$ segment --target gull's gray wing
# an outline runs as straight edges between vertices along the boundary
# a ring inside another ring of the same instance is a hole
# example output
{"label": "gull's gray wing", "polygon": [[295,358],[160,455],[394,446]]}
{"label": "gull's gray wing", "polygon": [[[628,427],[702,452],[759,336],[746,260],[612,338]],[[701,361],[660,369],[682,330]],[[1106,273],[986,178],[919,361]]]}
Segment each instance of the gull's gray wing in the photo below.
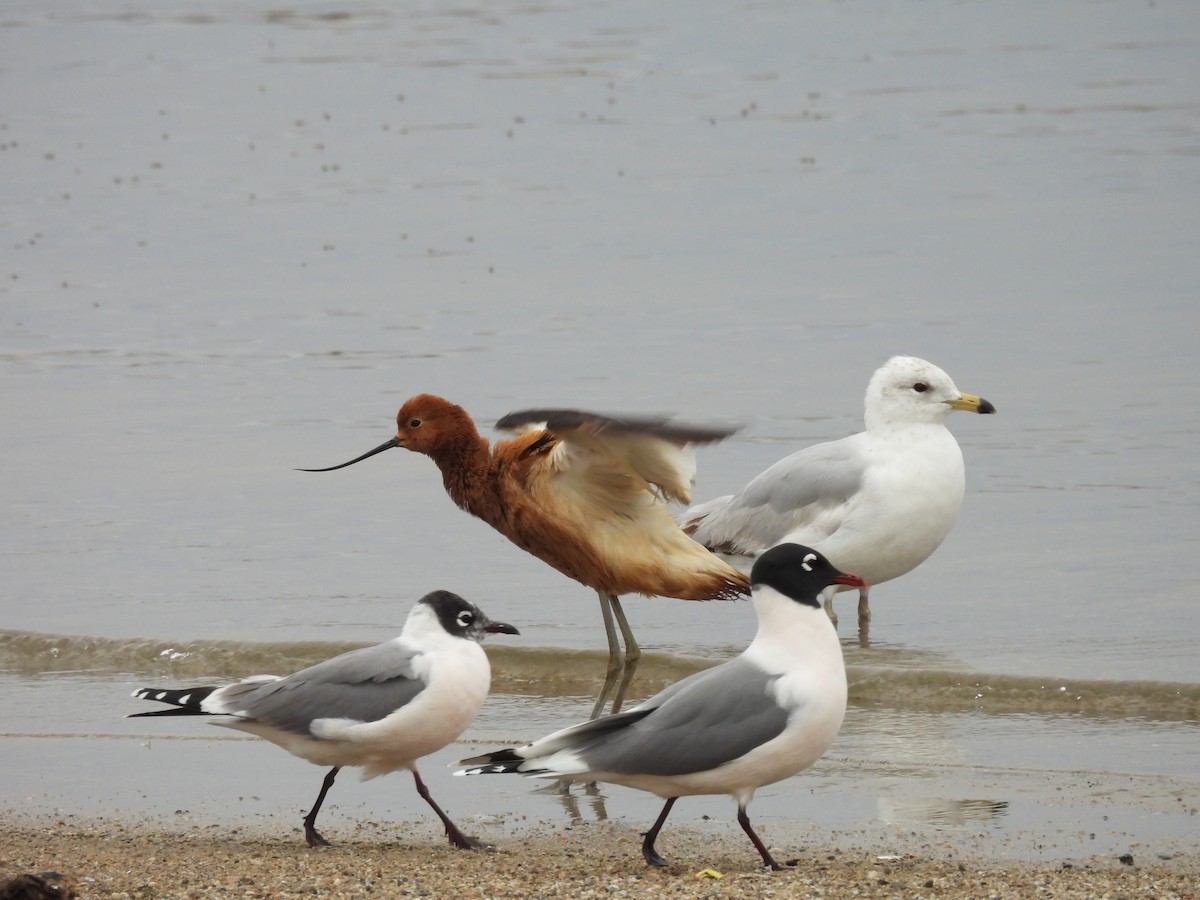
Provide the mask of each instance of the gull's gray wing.
{"label": "gull's gray wing", "polygon": [[841,524],[862,484],[869,461],[864,445],[865,434],[860,433],[835,441],[804,448],[775,463],[725,502],[715,501],[699,505],[679,517],[683,527],[693,538],[710,549],[733,554],[757,554],[800,529],[811,527],[806,543],[816,543],[835,531]]}
{"label": "gull's gray wing", "polygon": [[258,721],[282,730],[308,736],[313,720],[325,718],[344,718],[368,723],[384,718],[410,702],[425,688],[425,682],[415,674],[413,664],[417,652],[396,640],[349,652],[275,681],[264,682],[251,679],[222,689],[220,700],[224,713]]}
{"label": "gull's gray wing", "polygon": [[580,734],[569,749],[575,752],[591,771],[627,774],[678,775],[709,770],[736,759],[780,734],[786,726],[790,713],[778,705],[769,690],[776,677],[741,657],[715,668],[699,672],[668,688],[626,714],[631,720],[618,730],[600,731],[594,735]]}

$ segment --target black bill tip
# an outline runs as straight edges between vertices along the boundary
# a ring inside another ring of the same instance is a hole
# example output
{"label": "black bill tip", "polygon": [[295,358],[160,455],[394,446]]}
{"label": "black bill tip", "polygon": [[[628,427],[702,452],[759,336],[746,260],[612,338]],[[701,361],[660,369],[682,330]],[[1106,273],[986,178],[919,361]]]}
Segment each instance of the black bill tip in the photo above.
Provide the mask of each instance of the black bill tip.
{"label": "black bill tip", "polygon": [[333,466],[322,468],[299,468],[295,471],[310,472],[327,472],[343,468],[359,462],[384,451],[400,446],[399,440],[396,436],[386,442],[363,454],[349,461]]}

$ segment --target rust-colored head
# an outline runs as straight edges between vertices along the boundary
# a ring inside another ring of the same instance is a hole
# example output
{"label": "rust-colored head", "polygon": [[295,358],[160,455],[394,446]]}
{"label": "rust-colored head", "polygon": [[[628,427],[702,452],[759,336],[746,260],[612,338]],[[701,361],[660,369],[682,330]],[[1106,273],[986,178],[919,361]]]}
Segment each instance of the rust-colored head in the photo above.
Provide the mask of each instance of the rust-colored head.
{"label": "rust-colored head", "polygon": [[465,436],[475,438],[478,434],[472,419],[463,408],[435,395],[429,394],[420,394],[411,398],[402,405],[397,415],[397,435],[395,439],[396,446],[428,455],[436,455],[439,449],[451,443],[461,442]]}
{"label": "rust-colored head", "polygon": [[399,447],[436,457],[441,450],[464,440],[478,439],[478,433],[471,418],[464,409],[440,397],[430,394],[418,394],[404,403],[397,414],[397,435],[362,455],[342,464],[324,468],[298,470],[309,472],[331,471],[349,466],[389,449]]}

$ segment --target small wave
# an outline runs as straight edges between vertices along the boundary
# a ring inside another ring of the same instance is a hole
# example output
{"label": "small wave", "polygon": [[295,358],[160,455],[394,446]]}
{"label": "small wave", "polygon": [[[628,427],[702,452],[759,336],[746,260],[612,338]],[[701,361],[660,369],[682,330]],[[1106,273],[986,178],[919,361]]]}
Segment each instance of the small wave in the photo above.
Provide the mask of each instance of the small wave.
{"label": "small wave", "polygon": [[127,674],[141,677],[200,678],[232,678],[261,673],[288,673],[365,644],[360,643],[196,641],[176,642],[151,639],[122,639],[61,635],[16,631],[0,631],[0,670],[26,675],[105,675]]}
{"label": "small wave", "polygon": [[1088,717],[1139,718],[1168,722],[1200,721],[1200,684],[1141,681],[1078,680],[1043,676],[1024,676],[952,671],[907,670],[853,666],[849,670],[851,702],[857,706],[912,707],[933,711],[970,711],[997,714],[1083,715]]}
{"label": "small wave", "polygon": [[[851,665],[847,668],[851,706],[997,714],[1079,715],[1088,717],[1135,718],[1171,722],[1200,722],[1200,684],[1139,681],[1084,680],[969,672],[932,668]],[[285,674],[367,644],[327,642],[172,641],[71,636],[0,630],[0,670],[26,676],[127,676],[175,681],[233,679],[261,673]],[[486,647],[493,666],[493,692],[514,695],[552,697],[590,697],[599,692],[608,656],[602,651],[492,645]],[[684,677],[721,661],[652,651],[643,655],[630,689],[630,699],[643,698]]]}

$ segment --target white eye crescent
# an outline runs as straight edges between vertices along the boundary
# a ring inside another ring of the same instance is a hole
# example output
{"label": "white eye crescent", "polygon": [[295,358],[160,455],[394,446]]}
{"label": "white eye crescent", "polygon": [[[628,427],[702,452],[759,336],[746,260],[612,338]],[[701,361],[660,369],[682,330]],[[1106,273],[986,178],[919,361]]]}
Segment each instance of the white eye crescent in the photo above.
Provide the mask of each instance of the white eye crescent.
{"label": "white eye crescent", "polygon": [[463,611],[457,616],[456,621],[458,625],[465,628],[469,626],[474,620],[474,615],[468,611]]}
{"label": "white eye crescent", "polygon": [[813,553],[808,553],[802,561],[802,567],[805,571],[810,572],[812,571],[812,567],[811,563],[816,560],[816,555]]}

